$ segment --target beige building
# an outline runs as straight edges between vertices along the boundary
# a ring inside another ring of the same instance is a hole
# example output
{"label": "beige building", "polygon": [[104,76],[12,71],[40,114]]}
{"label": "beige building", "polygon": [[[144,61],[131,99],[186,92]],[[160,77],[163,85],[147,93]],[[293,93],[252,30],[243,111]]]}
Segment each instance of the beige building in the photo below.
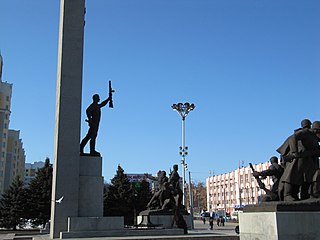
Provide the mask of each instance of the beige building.
{"label": "beige building", "polygon": [[45,162],[39,161],[38,162],[30,163],[25,163],[25,175],[24,180],[25,184],[28,184],[36,177],[38,169],[43,168],[45,164]]}
{"label": "beige building", "polygon": [[24,181],[25,161],[25,152],[23,148],[23,144],[21,139],[19,138],[20,134],[20,131],[14,130],[9,130],[8,137],[7,145],[6,162],[4,185],[4,189],[7,189],[10,185],[13,180],[16,176],[20,176],[22,181],[23,179]]}
{"label": "beige building", "polygon": [[18,175],[19,175],[23,181],[24,176],[24,172],[25,154],[22,143],[22,140],[19,138],[20,132],[15,130],[9,130],[10,116],[12,89],[12,84],[2,81],[3,58],[0,53],[0,195],[10,185],[13,178]]}
{"label": "beige building", "polygon": [[[219,215],[224,215],[225,212],[230,214],[235,211],[243,208],[243,206],[251,204],[255,204],[259,202],[261,195],[266,193],[260,189],[254,177],[253,177],[251,168],[249,166],[240,168],[228,173],[208,177],[206,181],[207,189],[207,210],[211,212],[217,212],[224,213]],[[252,165],[256,171],[261,171],[265,170],[269,168],[270,164],[269,162]],[[271,189],[272,181],[269,177],[263,180],[267,188]]]}

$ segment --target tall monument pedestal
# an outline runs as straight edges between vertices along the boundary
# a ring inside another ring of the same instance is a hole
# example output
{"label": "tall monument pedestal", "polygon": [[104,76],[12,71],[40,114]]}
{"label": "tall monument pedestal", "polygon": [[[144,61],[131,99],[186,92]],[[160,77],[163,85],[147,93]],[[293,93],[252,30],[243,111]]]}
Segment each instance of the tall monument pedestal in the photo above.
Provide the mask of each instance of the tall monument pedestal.
{"label": "tall monument pedestal", "polygon": [[[109,235],[114,231],[124,230],[124,221],[123,217],[103,217],[103,184],[104,180],[102,176],[102,158],[93,156],[79,156],[79,164],[78,205],[79,207],[77,216],[68,216],[66,230],[60,232],[60,238],[97,237]],[[61,204],[63,204],[62,200]]]}
{"label": "tall monument pedestal", "polygon": [[102,157],[86,156],[80,156],[79,167],[79,208],[78,217],[103,217],[103,188],[104,180],[102,176]]}
{"label": "tall monument pedestal", "polygon": [[279,202],[274,202],[264,203],[257,205],[244,207],[244,212],[239,214],[240,240],[299,240],[303,239],[314,240],[319,239],[320,231],[318,224],[320,220],[320,201],[316,201],[312,202],[295,202],[291,203]]}

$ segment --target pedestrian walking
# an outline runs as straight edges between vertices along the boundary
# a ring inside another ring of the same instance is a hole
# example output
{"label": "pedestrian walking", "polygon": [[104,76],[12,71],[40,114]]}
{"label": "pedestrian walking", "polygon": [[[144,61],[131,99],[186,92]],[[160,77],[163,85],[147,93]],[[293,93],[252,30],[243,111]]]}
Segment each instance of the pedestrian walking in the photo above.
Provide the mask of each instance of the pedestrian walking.
{"label": "pedestrian walking", "polygon": [[209,220],[210,230],[213,230],[213,217],[210,217]]}
{"label": "pedestrian walking", "polygon": [[225,220],[225,218],[223,216],[221,219],[221,226],[224,226]]}

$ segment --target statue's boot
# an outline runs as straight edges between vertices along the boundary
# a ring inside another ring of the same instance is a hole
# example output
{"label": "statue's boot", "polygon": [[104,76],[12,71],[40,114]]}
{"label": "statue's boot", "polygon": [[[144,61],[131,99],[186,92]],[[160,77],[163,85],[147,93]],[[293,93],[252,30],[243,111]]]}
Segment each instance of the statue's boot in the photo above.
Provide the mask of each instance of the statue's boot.
{"label": "statue's boot", "polygon": [[310,198],[309,190],[310,188],[310,183],[304,182],[301,187],[300,194],[300,200],[304,200]]}
{"label": "statue's boot", "polygon": [[90,140],[90,155],[93,156],[101,156],[100,153],[95,150],[95,142],[96,144],[95,138],[94,138]]}
{"label": "statue's boot", "polygon": [[102,155],[98,152],[94,150],[92,151],[90,151],[90,155],[93,156],[100,156]]}
{"label": "statue's boot", "polygon": [[313,181],[311,185],[311,192],[310,194],[312,198],[320,198],[320,169],[318,169],[315,173],[313,177]]}
{"label": "statue's boot", "polygon": [[299,186],[287,183],[284,183],[284,201],[290,202],[295,201],[297,201],[298,200],[297,195],[297,189],[299,189]]}
{"label": "statue's boot", "polygon": [[85,144],[83,140],[80,144],[80,155],[84,155],[84,150]]}

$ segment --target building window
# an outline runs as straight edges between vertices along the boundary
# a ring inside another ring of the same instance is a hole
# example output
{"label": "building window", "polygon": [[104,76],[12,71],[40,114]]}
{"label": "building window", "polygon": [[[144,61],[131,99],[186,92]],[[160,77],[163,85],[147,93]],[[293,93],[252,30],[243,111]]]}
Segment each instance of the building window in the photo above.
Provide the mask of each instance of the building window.
{"label": "building window", "polygon": [[6,96],[6,101],[9,101],[10,97],[9,99],[9,96]]}
{"label": "building window", "polygon": [[2,152],[2,157],[5,157],[5,152]]}
{"label": "building window", "polygon": [[6,106],[6,110],[9,110],[9,106],[7,104]]}
{"label": "building window", "polygon": [[5,148],[6,144],[7,143],[3,142],[2,146]]}

